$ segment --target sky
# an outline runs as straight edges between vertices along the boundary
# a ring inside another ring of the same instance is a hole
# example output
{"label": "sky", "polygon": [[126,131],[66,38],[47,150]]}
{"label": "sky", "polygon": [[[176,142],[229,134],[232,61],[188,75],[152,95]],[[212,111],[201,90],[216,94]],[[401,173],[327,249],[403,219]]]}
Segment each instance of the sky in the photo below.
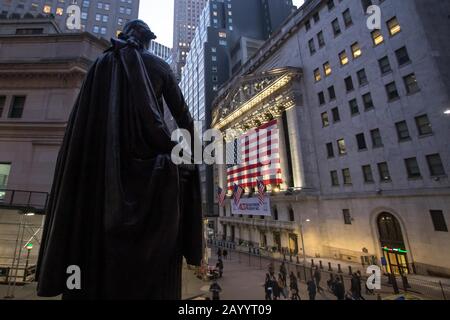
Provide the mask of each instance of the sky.
{"label": "sky", "polygon": [[[171,48],[173,45],[173,26],[174,0],[140,0],[140,9],[139,18],[145,21],[149,25],[152,30],[158,37],[156,41],[162,44]],[[301,5],[305,0],[293,0],[294,4],[297,6]]]}

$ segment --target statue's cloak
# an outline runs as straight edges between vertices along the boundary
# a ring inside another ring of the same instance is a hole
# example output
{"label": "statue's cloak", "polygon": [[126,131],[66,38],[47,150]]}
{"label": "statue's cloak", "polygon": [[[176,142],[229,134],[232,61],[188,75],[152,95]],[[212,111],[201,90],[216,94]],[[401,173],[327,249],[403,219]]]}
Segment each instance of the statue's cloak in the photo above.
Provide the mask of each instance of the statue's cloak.
{"label": "statue's cloak", "polygon": [[[183,255],[189,264],[199,265],[202,258],[202,221],[200,187],[197,168],[187,171],[176,166],[171,160],[171,153],[174,143],[163,119],[162,108],[154,92],[148,71],[142,58],[142,51],[129,42],[113,40],[113,46],[95,61],[86,77],[70,117],[58,159],[44,227],[37,270],[38,292],[39,296],[56,296],[61,294],[68,299],[179,299],[181,291],[181,263]],[[81,272],[81,290],[69,290],[67,282],[74,284],[77,280],[67,273],[69,266],[78,266]],[[193,132],[193,127],[189,124],[188,131]]]}

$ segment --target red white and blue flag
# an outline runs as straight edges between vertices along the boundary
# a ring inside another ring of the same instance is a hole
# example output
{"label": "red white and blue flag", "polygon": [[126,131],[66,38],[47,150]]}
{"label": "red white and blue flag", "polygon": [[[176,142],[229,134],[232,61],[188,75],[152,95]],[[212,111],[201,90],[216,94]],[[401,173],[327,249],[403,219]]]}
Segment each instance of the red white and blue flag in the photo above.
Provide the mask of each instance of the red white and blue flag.
{"label": "red white and blue flag", "polygon": [[226,191],[223,189],[219,187],[218,188],[218,202],[220,207],[223,207],[225,202],[226,195]]}
{"label": "red white and blue flag", "polygon": [[240,186],[235,184],[233,192],[234,202],[237,207],[239,204],[244,191],[244,189]]}
{"label": "red white and blue flag", "polygon": [[237,184],[243,188],[253,188],[258,187],[258,181],[261,181],[265,186],[270,185],[281,185],[283,182],[281,173],[281,165],[279,147],[279,133],[277,120],[273,120],[253,130],[249,131],[233,141],[227,144],[227,163],[229,164],[227,168],[227,190],[234,190],[234,186]]}
{"label": "red white and blue flag", "polygon": [[260,204],[263,204],[265,199],[265,191],[266,187],[263,181],[258,180],[257,183],[258,187],[258,197]]}

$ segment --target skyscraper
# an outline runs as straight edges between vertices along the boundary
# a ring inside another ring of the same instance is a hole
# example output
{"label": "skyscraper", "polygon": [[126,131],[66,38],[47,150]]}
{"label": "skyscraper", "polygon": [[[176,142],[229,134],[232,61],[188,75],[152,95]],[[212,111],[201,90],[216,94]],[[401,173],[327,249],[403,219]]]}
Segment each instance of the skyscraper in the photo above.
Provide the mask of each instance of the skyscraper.
{"label": "skyscraper", "polygon": [[[200,17],[198,27],[189,48],[190,52],[186,59],[186,64],[182,72],[180,85],[193,118],[198,121],[203,121],[204,127],[208,128],[211,122],[211,106],[220,86],[230,78],[258,49],[262,43],[270,37],[295,8],[292,4],[292,0],[209,0]],[[214,215],[214,190],[211,166],[202,169],[204,209],[207,215]]]}
{"label": "skyscraper", "polygon": [[195,31],[199,23],[199,17],[207,1],[208,0],[175,0],[174,7],[174,23],[173,46],[173,66],[174,71],[179,78],[181,75],[181,71],[185,64],[187,55],[190,50],[190,45],[194,37]]}
{"label": "skyscraper", "polygon": [[13,17],[18,18],[25,17],[29,18],[33,17],[50,16],[54,16],[57,23],[63,32],[71,31],[66,27],[66,21],[68,17],[67,7],[73,4],[78,5],[81,10],[81,30],[73,30],[77,32],[84,31],[92,33],[99,37],[103,37],[107,39],[116,36],[117,32],[121,30],[124,24],[129,21],[138,17],[139,7],[139,0],[118,0],[114,1],[96,0],[31,0],[0,0],[0,18]]}
{"label": "skyscraper", "polygon": [[154,41],[151,41],[149,51],[155,55],[168,62],[171,55],[171,50],[170,48],[163,45],[158,42]]}

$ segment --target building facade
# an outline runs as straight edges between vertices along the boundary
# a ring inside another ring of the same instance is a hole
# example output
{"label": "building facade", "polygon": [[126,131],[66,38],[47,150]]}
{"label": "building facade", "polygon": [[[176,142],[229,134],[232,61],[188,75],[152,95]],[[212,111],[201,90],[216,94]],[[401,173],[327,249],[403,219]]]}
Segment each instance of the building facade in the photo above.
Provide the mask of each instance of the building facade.
{"label": "building facade", "polygon": [[[57,157],[63,138],[68,118],[90,65],[108,47],[109,43],[88,33],[61,33],[60,29],[53,19],[17,19],[0,20],[0,215],[0,269],[6,270],[13,265],[19,265],[19,274],[23,273],[25,266],[32,267],[36,264],[42,228],[44,211],[53,180]],[[43,34],[33,35],[17,35],[16,30],[38,28],[43,30]],[[1,272],[0,282],[5,281],[5,272]],[[15,242],[19,239],[19,245]],[[16,281],[21,282],[21,278]]]}
{"label": "building facade", "polygon": [[167,62],[170,62],[171,52],[172,51],[171,48],[165,46],[155,41],[151,41],[149,51],[162,59]]}
{"label": "building facade", "polygon": [[[272,119],[278,119],[282,180],[279,185],[266,186],[271,203],[271,216],[259,217],[232,215],[230,198],[221,210],[218,233],[225,240],[270,251],[329,258],[366,264],[386,260],[388,271],[396,273],[413,273],[450,276],[450,253],[445,249],[450,243],[448,224],[450,217],[450,151],[447,140],[450,135],[448,63],[450,25],[446,14],[450,9],[450,3],[431,0],[398,1],[310,0],[305,3],[290,20],[282,26],[219,92],[214,104],[213,126],[224,132],[231,128],[244,133]],[[366,8],[373,3],[381,8],[381,30],[367,28]],[[227,168],[219,166],[215,175],[218,185],[227,188]],[[304,237],[304,247],[299,240]]]}
{"label": "building facade", "polygon": [[[270,0],[266,1],[260,0],[249,0],[245,1],[233,0],[209,0],[206,5],[200,17],[200,21],[193,40],[190,45],[190,52],[186,60],[186,64],[183,69],[180,86],[194,120],[203,122],[203,129],[209,128],[211,123],[211,106],[220,86],[230,78],[233,70],[235,71],[256,52],[257,48],[271,35],[292,12],[294,7],[291,0]],[[214,200],[213,167],[205,167],[202,171],[203,195],[205,213],[210,216],[218,213],[213,204]],[[254,13],[249,16],[247,12]]]}
{"label": "building facade", "polygon": [[174,21],[173,42],[172,63],[172,67],[175,74],[180,80],[181,76],[181,72],[186,62],[186,58],[190,50],[191,43],[194,38],[195,31],[199,23],[199,19],[207,0],[174,0]]}
{"label": "building facade", "polygon": [[[53,17],[63,32],[89,32],[94,34],[99,37],[109,39],[116,36],[119,31],[123,28],[124,24],[130,20],[137,19],[139,12],[139,0],[116,0],[112,1],[106,0],[78,0],[74,1],[64,0],[0,0],[0,15],[3,17],[11,17],[15,18],[28,17],[37,17],[42,18],[48,16]],[[81,17],[81,30],[68,30],[66,23],[68,17],[67,8],[74,3],[80,7]]]}

